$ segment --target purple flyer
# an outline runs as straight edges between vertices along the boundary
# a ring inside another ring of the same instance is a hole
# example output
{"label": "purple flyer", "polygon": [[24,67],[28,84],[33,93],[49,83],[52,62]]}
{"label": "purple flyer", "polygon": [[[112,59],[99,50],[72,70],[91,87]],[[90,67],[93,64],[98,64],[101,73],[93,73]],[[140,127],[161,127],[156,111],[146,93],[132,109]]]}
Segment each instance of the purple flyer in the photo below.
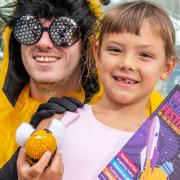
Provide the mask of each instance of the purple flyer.
{"label": "purple flyer", "polygon": [[101,180],[132,180],[136,179],[143,180],[180,180],[180,170],[179,172],[180,164],[180,86],[176,85],[175,87],[160,105],[152,114],[142,125],[128,142],[116,155],[102,170],[102,172],[97,176]]}

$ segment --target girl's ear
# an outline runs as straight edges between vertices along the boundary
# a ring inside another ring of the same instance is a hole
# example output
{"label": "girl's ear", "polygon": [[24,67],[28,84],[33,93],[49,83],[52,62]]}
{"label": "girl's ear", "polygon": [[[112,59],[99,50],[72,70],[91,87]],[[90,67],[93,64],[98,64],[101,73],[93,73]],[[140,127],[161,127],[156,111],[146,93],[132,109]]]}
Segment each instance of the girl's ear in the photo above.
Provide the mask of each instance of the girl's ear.
{"label": "girl's ear", "polygon": [[171,56],[168,60],[168,61],[165,66],[163,71],[160,77],[161,80],[166,80],[170,75],[174,68],[176,64],[176,57],[175,56]]}
{"label": "girl's ear", "polygon": [[96,64],[96,68],[98,68],[100,63],[100,48],[99,50],[100,46],[99,48],[99,42],[96,42],[93,46],[93,54]]}

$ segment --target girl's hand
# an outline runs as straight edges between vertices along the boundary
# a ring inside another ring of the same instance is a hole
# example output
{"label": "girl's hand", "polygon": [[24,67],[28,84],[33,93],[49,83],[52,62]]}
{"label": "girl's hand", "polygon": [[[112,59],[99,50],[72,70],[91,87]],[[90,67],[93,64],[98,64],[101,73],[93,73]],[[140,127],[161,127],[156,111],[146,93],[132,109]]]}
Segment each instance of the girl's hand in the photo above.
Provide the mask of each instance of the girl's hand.
{"label": "girl's hand", "polygon": [[44,153],[44,154],[41,158],[35,165],[31,166],[29,164],[26,160],[26,157],[24,148],[21,148],[21,149],[18,156],[17,162],[17,166],[18,180],[58,180],[62,179],[64,169],[63,167],[62,158],[60,152],[56,152],[56,153],[52,161],[50,166],[47,169],[46,167],[51,157],[51,153],[49,152]]}

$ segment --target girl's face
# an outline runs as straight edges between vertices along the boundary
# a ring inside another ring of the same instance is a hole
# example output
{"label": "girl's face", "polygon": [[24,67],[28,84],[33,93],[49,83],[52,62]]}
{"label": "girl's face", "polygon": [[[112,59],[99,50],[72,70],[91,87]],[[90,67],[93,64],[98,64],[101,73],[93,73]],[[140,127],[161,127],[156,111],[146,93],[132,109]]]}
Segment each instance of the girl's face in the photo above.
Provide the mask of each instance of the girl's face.
{"label": "girl's face", "polygon": [[105,34],[100,48],[98,43],[94,49],[94,54],[97,65],[100,70],[100,76],[104,89],[104,97],[109,98],[114,101],[121,104],[129,104],[137,102],[142,102],[147,103],[150,94],[159,79],[163,80],[167,79],[175,64],[175,58],[171,58],[167,59],[165,53],[165,45],[161,37],[157,32],[153,31],[153,27],[146,20],[142,25],[139,35],[135,35],[127,32],[121,33],[113,33]]}

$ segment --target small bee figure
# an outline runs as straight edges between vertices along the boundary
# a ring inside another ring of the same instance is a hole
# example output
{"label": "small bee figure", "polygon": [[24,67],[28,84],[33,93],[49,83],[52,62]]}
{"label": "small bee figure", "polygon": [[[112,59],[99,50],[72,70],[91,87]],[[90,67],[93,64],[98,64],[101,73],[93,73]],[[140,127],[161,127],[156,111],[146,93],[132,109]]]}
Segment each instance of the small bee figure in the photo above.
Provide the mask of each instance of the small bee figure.
{"label": "small bee figure", "polygon": [[27,159],[30,165],[34,165],[41,157],[46,151],[50,151],[52,155],[52,156],[51,160],[56,151],[56,149],[59,149],[59,143],[61,136],[63,133],[65,128],[63,124],[59,120],[55,119],[53,119],[53,120],[50,127],[47,129],[45,129],[35,130],[30,124],[26,123],[22,123],[18,128],[16,132],[16,140],[18,144],[22,147],[25,147],[26,155],[27,155]]}

